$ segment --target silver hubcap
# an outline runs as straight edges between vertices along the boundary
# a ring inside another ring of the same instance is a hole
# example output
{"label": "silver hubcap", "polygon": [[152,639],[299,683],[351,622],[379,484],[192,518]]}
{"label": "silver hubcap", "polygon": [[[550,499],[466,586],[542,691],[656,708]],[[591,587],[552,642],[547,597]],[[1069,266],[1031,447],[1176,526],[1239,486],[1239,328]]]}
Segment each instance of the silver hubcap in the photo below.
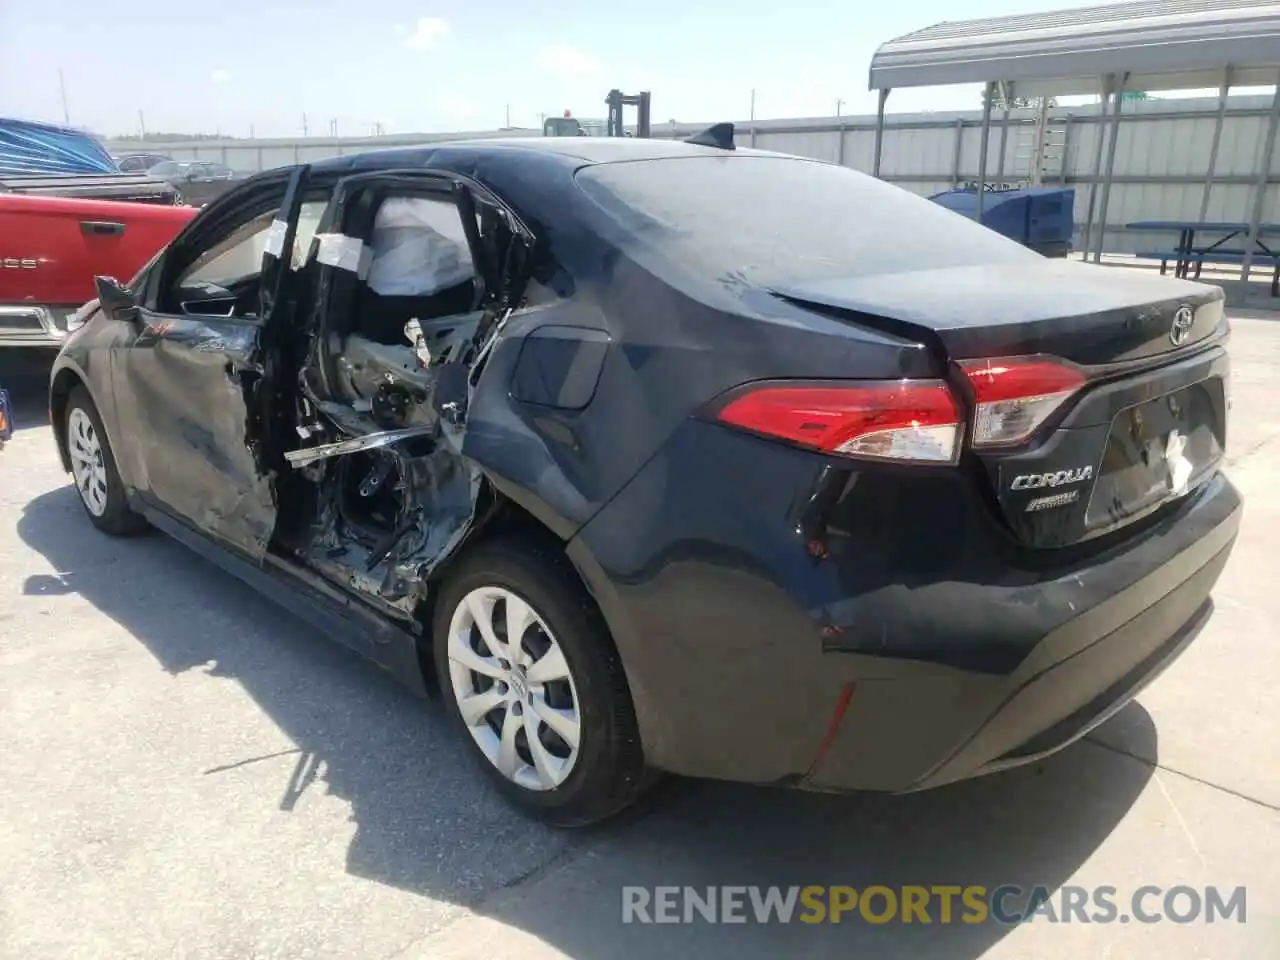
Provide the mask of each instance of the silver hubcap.
{"label": "silver hubcap", "polygon": [[94,516],[101,517],[105,512],[107,504],[107,479],[100,440],[89,417],[83,409],[77,407],[72,410],[68,419],[68,443],[74,480],[85,505]]}
{"label": "silver hubcap", "polygon": [[549,790],[558,787],[570,774],[578,758],[581,730],[580,708],[575,685],[561,647],[543,620],[524,599],[502,587],[484,587],[469,592],[455,609],[449,626],[448,653],[451,684],[462,718],[482,752],[504,777],[529,790]]}

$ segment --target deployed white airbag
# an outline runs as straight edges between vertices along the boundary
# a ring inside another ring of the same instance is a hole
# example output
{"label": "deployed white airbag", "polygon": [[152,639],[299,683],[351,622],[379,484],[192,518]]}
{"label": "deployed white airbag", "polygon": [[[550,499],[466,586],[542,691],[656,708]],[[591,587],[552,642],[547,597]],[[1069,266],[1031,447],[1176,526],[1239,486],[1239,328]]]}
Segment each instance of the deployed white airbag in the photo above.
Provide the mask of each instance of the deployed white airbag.
{"label": "deployed white airbag", "polygon": [[390,296],[428,296],[469,280],[474,276],[474,268],[458,211],[453,204],[424,198],[394,197],[384,201],[377,212],[369,244],[373,255],[366,281],[375,293]]}

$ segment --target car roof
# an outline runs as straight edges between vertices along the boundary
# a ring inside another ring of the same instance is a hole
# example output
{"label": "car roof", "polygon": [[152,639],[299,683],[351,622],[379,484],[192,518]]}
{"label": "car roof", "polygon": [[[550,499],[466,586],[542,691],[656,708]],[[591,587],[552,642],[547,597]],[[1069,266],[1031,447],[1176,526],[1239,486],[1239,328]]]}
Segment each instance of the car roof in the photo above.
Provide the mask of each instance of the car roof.
{"label": "car roof", "polygon": [[433,157],[446,153],[464,152],[473,155],[508,156],[537,156],[561,161],[567,166],[649,159],[746,155],[769,156],[768,152],[743,149],[732,151],[690,144],[680,140],[594,137],[567,137],[561,138],[515,137],[441,141],[417,147],[401,147],[331,158],[312,163],[312,170],[319,171],[350,169],[358,156],[357,164],[361,170],[375,170],[382,166],[377,160],[385,159],[385,167],[428,165]]}

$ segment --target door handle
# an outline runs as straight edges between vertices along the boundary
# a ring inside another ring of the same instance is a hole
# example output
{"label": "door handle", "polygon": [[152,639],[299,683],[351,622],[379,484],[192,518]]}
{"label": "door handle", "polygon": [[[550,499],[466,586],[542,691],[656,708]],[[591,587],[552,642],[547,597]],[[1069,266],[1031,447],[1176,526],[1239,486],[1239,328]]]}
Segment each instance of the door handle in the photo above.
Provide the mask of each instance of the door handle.
{"label": "door handle", "polygon": [[104,221],[87,221],[80,221],[81,231],[87,235],[119,236],[124,234],[126,227],[125,223]]}

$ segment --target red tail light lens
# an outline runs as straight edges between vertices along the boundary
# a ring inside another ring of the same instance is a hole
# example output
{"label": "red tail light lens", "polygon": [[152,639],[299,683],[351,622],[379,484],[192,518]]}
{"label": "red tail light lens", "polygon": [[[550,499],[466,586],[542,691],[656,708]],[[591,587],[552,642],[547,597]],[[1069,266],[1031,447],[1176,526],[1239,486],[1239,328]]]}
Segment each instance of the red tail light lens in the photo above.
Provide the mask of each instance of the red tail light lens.
{"label": "red tail light lens", "polygon": [[761,383],[743,388],[716,415],[722,423],[831,454],[906,462],[956,462],[963,432],[964,417],[954,396],[943,381],[902,380],[886,382],[816,383]]}
{"label": "red tail light lens", "polygon": [[959,364],[974,390],[976,405],[972,442],[975,447],[1002,446],[1020,443],[1028,439],[1045,420],[1085,384],[1087,377],[1082,371],[1065,361],[1043,356],[1020,357],[963,361]]}

